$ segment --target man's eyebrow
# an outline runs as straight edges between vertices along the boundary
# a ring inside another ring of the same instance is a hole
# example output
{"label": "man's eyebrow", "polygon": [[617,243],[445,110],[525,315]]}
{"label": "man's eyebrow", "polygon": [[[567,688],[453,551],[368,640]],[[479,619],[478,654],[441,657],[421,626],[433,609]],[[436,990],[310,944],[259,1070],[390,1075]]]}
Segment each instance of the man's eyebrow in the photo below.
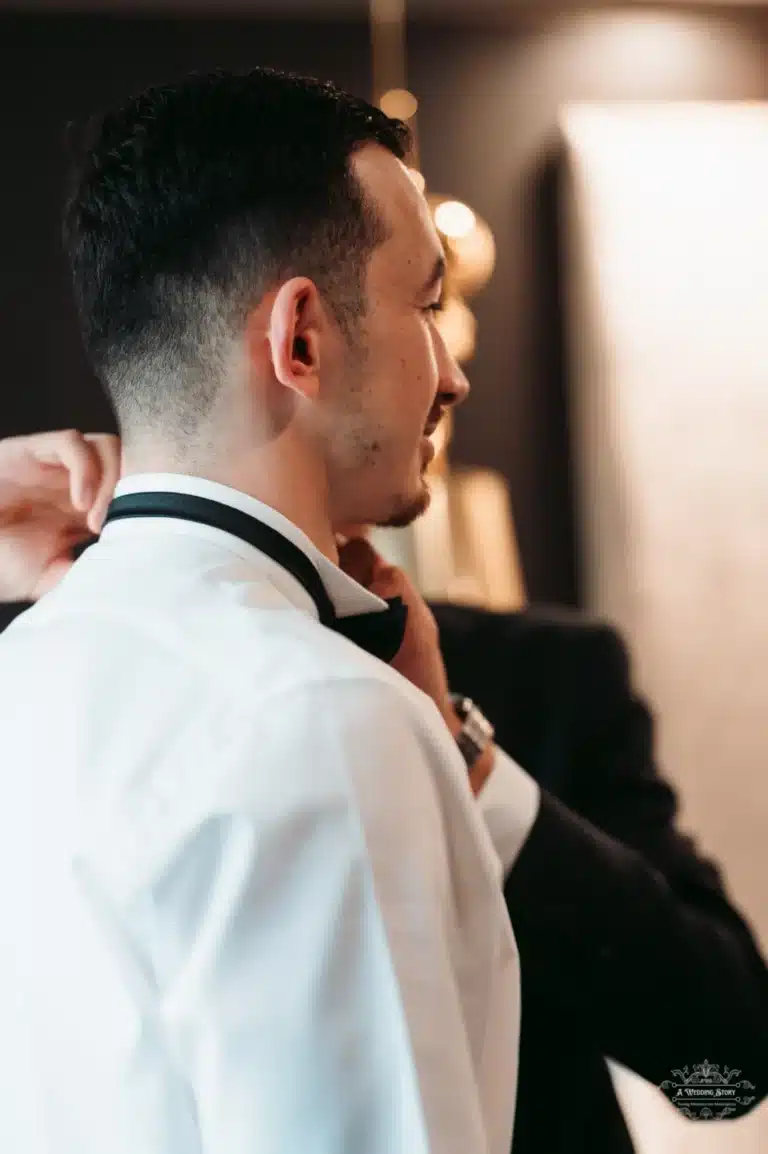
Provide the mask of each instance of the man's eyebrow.
{"label": "man's eyebrow", "polygon": [[438,283],[444,278],[446,271],[446,264],[445,257],[441,254],[436,260],[431,273],[428,279],[424,285],[422,291],[425,295],[431,290],[435,288]]}

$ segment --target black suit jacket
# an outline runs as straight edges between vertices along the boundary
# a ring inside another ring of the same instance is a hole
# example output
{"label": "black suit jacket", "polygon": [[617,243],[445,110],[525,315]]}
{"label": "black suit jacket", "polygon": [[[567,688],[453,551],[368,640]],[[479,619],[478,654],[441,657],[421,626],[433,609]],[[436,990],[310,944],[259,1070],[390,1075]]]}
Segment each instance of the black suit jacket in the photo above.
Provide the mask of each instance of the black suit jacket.
{"label": "black suit jacket", "polygon": [[505,893],[521,956],[522,1028],[514,1154],[625,1154],[633,1149],[603,1056],[614,1058],[657,1086],[676,1069],[708,1061],[737,1068],[755,1085],[757,1102],[768,1094],[768,972],[745,922],[727,896],[720,873],[676,827],[676,797],[654,764],[652,717],[631,688],[626,649],[613,629],[564,613],[497,614],[450,605],[434,605],[451,687],[474,698],[496,727],[498,743],[543,786],[541,809],[530,835],[506,881]]}

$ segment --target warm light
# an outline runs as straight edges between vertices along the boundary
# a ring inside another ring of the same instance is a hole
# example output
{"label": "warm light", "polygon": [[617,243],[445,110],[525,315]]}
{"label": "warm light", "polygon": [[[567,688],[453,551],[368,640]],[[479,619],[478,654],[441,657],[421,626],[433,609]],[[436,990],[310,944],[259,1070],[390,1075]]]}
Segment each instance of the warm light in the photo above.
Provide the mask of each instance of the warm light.
{"label": "warm light", "polygon": [[435,208],[434,215],[435,224],[439,231],[449,238],[461,238],[470,234],[476,226],[476,217],[473,211],[464,203],[454,200],[449,200],[441,203]]}
{"label": "warm light", "polygon": [[[450,281],[453,292],[465,297],[471,297],[484,287],[492,275],[496,257],[496,248],[492,232],[488,224],[465,204],[442,196],[430,195],[428,200],[436,226],[444,238],[444,246],[449,259]],[[466,228],[469,223],[468,230],[459,232],[458,227],[462,225]]]}
{"label": "warm light", "polygon": [[426,183],[424,175],[419,170],[412,168],[408,168],[408,173],[411,179],[421,193],[424,192]]}
{"label": "warm light", "polygon": [[452,256],[452,279],[456,290],[467,296],[472,296],[482,288],[490,278],[495,264],[496,250],[492,232],[485,222],[477,218],[475,227],[463,237],[448,239],[446,245]]}
{"label": "warm light", "polygon": [[476,337],[476,321],[473,313],[463,301],[454,297],[447,300],[442,310],[436,314],[436,324],[449,352],[456,361],[461,363],[469,359],[474,354]]}
{"label": "warm light", "polygon": [[418,102],[416,98],[409,90],[397,88],[384,92],[379,101],[379,106],[386,115],[390,117],[407,121],[414,116],[418,108]]}
{"label": "warm light", "polygon": [[[622,334],[631,332],[642,344],[633,353],[635,370],[658,350],[659,333],[681,329],[697,333],[698,353],[708,350],[694,376],[699,396],[708,386],[719,392],[726,376],[734,373],[734,349],[738,349],[741,376],[765,383],[767,362],[764,342],[747,340],[748,332],[763,332],[768,298],[755,253],[768,243],[768,232],[755,232],[768,187],[768,150],[764,147],[768,108],[760,104],[676,103],[626,106],[619,113],[599,105],[572,106],[562,117],[566,138],[579,149],[574,167],[576,181],[582,181],[581,155],[588,157],[590,177],[601,198],[588,201],[601,247],[597,252],[601,289],[610,305],[611,320]],[[652,221],[654,231],[630,225],[633,219]],[[660,273],[659,254],[665,253],[664,273]],[[727,308],[738,292],[738,309]],[[675,173],[674,178],[659,180],[659,174]],[[695,357],[685,344],[686,362]]]}

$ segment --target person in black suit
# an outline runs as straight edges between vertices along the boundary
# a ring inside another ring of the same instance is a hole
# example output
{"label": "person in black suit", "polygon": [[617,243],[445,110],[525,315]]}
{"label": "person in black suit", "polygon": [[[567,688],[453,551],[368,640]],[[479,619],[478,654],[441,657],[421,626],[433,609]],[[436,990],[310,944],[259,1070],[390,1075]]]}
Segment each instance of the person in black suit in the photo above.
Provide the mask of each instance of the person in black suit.
{"label": "person in black suit", "polygon": [[[633,1149],[604,1059],[610,1056],[658,1086],[677,1070],[710,1061],[739,1068],[754,1085],[752,1108],[768,1095],[768,970],[746,923],[728,897],[719,871],[676,826],[677,801],[655,764],[652,716],[632,688],[626,649],[614,630],[572,614],[542,610],[501,614],[447,604],[432,604],[450,685],[474,699],[496,727],[497,742],[541,784],[543,797],[535,823],[504,887],[521,957],[523,1011],[514,1154],[627,1154]],[[0,441],[0,599],[33,599],[62,576],[76,547],[99,529],[117,476],[119,449],[115,438],[67,432]],[[0,628],[24,605],[11,606]]]}
{"label": "person in black suit", "polygon": [[626,648],[613,628],[566,612],[542,609],[502,614],[447,604],[432,604],[450,685],[473,698],[496,728],[496,741],[542,785],[541,810],[504,887],[521,957],[522,1023],[514,1154],[628,1154],[633,1148],[604,1058],[611,1057],[658,1087],[677,1070],[709,1062],[738,1069],[753,1084],[751,1109],[768,1095],[768,970],[747,924],[728,896],[720,872],[676,826],[677,799],[656,766],[652,715],[633,690]]}

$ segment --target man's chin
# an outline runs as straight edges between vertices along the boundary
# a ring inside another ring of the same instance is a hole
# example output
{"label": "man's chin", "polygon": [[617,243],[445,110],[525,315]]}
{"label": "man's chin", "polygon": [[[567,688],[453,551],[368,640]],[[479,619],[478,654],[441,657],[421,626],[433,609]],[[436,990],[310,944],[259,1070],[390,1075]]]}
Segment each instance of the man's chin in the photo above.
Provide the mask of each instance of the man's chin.
{"label": "man's chin", "polygon": [[410,525],[426,512],[429,507],[431,499],[431,493],[425,481],[422,490],[417,497],[404,504],[395,512],[384,520],[375,522],[379,528],[402,528]]}

